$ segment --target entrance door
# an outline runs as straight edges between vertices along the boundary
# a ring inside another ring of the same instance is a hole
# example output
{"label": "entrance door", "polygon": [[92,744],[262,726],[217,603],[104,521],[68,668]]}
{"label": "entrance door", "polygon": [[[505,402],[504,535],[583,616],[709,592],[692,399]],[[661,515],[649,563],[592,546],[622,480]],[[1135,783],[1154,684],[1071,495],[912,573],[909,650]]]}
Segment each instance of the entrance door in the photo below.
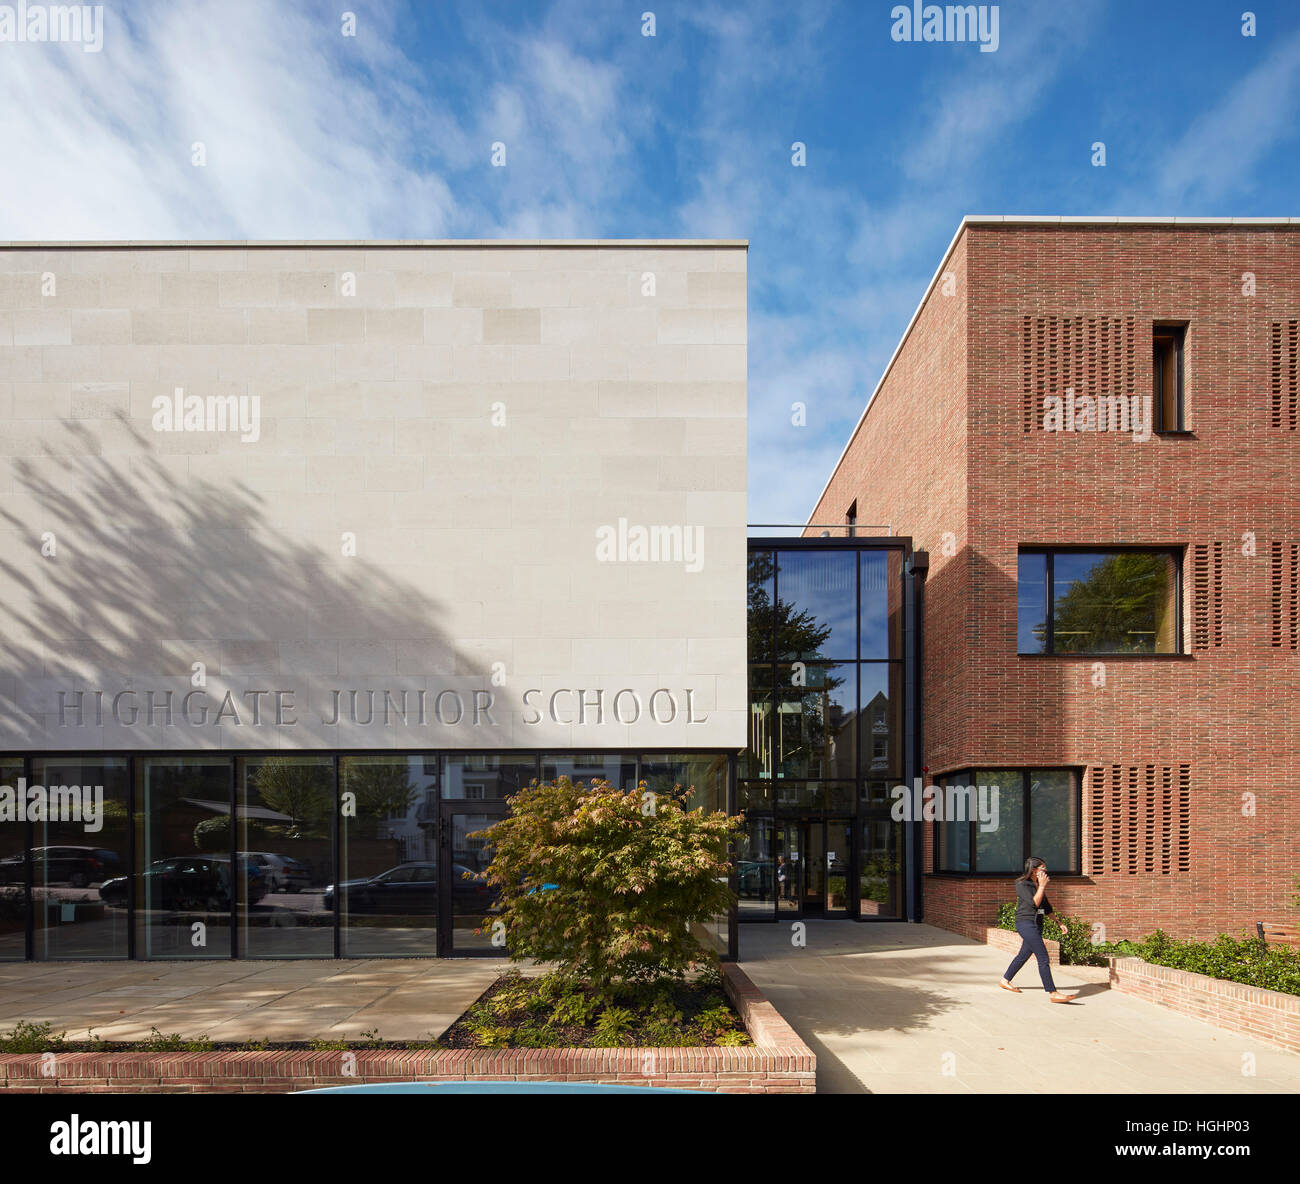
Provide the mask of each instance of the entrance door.
{"label": "entrance door", "polygon": [[823,916],[841,919],[851,916],[853,880],[851,868],[853,853],[853,825],[850,819],[832,819],[825,822],[825,858],[826,896]]}
{"label": "entrance door", "polygon": [[777,916],[793,918],[812,917],[845,918],[851,915],[852,903],[853,825],[850,819],[776,820],[773,833],[776,859]]}
{"label": "entrance door", "polygon": [[456,802],[443,802],[440,813],[439,862],[440,899],[439,952],[442,956],[489,956],[506,954],[503,925],[493,919],[498,892],[485,882],[484,873],[492,858],[492,847],[480,834],[509,812],[504,802]]}

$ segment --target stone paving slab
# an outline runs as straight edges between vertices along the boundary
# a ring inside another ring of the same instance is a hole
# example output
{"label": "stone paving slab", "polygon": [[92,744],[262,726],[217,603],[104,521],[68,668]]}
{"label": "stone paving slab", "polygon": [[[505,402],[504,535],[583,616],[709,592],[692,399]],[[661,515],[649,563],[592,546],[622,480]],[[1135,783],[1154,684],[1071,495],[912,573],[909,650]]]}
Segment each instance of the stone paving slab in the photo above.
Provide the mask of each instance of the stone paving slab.
{"label": "stone paving slab", "polygon": [[[1005,992],[996,985],[1008,961],[1006,953],[936,927],[915,924],[808,921],[805,948],[794,948],[789,924],[745,924],[740,931],[741,967],[817,1054],[818,1092],[949,1093],[1059,1092],[1072,1093],[1300,1093],[1300,1056],[1109,989],[1105,969],[1062,967],[1054,973],[1059,988],[1079,991],[1078,1002],[1065,1007],[1047,1002],[1032,961],[1016,978],[1021,995]],[[1243,1056],[1254,1054],[1255,1076],[1243,1074]]]}
{"label": "stone paving slab", "polygon": [[85,1040],[88,1027],[105,1040],[132,1040],[148,1036],[151,1027],[188,1038],[207,1036],[216,1041],[356,1039],[375,1029],[383,1040],[427,1040],[442,1033],[509,964],[503,958],[436,959],[313,960],[300,962],[36,963],[7,964],[0,967],[0,1030],[10,1030],[19,1021],[50,1021],[56,1031],[65,1029],[70,1040]]}

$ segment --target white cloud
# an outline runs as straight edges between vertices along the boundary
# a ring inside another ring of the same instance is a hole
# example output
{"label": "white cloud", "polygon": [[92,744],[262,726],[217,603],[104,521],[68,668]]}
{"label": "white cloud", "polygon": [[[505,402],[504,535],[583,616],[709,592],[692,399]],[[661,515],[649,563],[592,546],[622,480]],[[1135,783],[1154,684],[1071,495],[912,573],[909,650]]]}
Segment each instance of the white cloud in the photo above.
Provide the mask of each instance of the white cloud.
{"label": "white cloud", "polygon": [[1295,137],[1300,96],[1300,31],[1282,41],[1264,61],[1235,84],[1213,107],[1197,116],[1181,139],[1161,158],[1155,177],[1160,190],[1166,198],[1211,200],[1252,189],[1254,170],[1262,159],[1279,144]]}

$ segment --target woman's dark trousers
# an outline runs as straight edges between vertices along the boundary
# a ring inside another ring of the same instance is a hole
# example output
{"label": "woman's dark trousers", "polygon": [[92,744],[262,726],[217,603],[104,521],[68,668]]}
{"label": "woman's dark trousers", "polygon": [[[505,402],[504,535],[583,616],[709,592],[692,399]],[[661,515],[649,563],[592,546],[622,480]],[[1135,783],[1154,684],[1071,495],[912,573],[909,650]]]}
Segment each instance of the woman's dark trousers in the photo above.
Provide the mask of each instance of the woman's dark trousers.
{"label": "woman's dark trousers", "polygon": [[1022,939],[1021,948],[1006,970],[1004,977],[1007,982],[1011,982],[1016,974],[1026,963],[1032,954],[1036,959],[1044,989],[1049,993],[1055,992],[1048,953],[1037,924],[1032,921],[1017,922],[1016,930]]}

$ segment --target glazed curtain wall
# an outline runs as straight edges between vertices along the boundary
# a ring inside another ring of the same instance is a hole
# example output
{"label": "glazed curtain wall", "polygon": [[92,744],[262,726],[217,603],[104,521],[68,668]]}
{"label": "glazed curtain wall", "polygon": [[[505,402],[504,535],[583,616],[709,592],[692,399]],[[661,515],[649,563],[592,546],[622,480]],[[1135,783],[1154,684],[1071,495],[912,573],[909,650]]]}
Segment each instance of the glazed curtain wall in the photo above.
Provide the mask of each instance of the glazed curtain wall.
{"label": "glazed curtain wall", "polygon": [[[693,807],[728,810],[730,757],[720,754],[593,753],[343,754],[307,753],[0,757],[0,959],[314,958],[434,955],[452,950],[453,934],[439,930],[451,917],[456,950],[489,943],[474,938],[493,900],[473,878],[491,857],[474,833],[502,814],[505,798],[537,777],[605,778],[626,789],[644,781],[654,790],[694,787]],[[728,951],[730,919],[720,917],[707,933],[722,954]]]}
{"label": "glazed curtain wall", "polygon": [[849,861],[840,838],[834,844],[837,860],[826,868],[828,877],[842,876],[855,867],[854,883],[839,901],[847,913],[865,918],[903,915],[903,826],[889,818],[890,791],[903,777],[903,550],[899,547],[853,545],[848,541],[788,550],[752,543],[749,558],[749,745],[739,764],[738,808],[746,812],[747,834],[737,855],[739,911],[744,918],[770,919],[788,905],[789,883],[782,880],[780,859],[791,860],[789,829],[781,827],[781,819],[853,819],[856,850]]}

